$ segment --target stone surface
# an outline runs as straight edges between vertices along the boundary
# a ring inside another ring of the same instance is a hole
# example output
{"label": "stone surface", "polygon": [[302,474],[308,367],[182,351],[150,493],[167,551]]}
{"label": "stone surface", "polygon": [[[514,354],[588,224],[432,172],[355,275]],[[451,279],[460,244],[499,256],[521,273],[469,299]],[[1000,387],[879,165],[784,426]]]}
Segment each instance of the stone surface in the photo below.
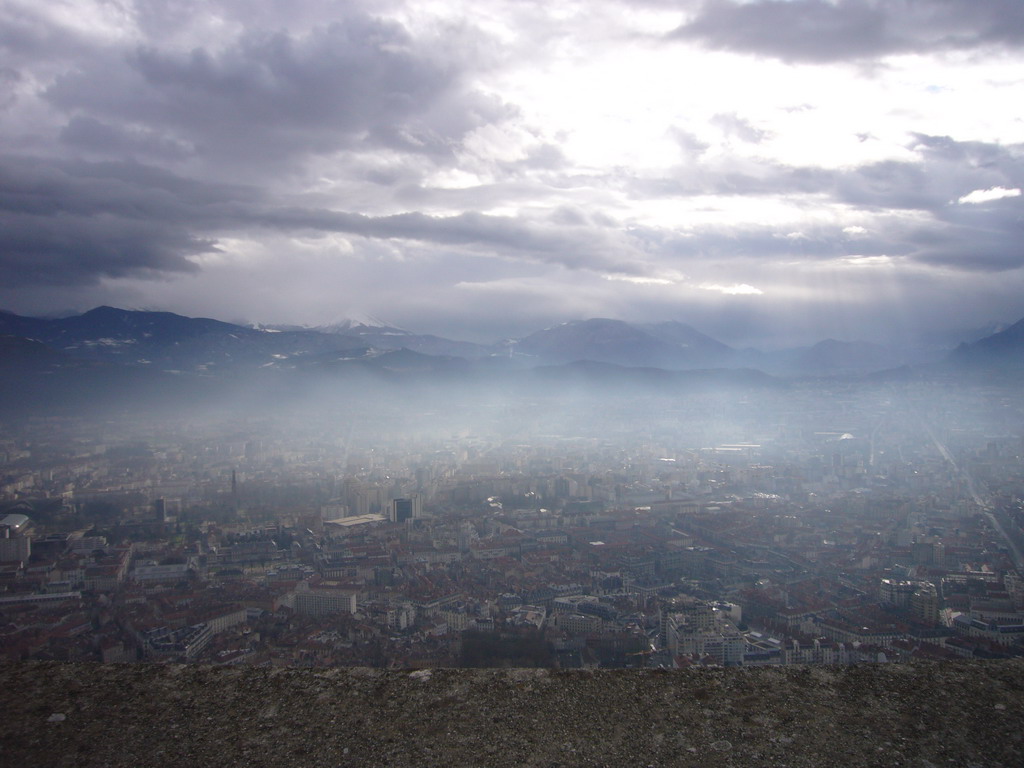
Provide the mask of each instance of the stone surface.
{"label": "stone surface", "polygon": [[0,757],[9,766],[348,766],[868,766],[1007,766],[1024,766],[1024,662],[677,670],[673,671],[434,670],[421,672],[356,669],[283,670],[182,666],[28,663],[0,665]]}

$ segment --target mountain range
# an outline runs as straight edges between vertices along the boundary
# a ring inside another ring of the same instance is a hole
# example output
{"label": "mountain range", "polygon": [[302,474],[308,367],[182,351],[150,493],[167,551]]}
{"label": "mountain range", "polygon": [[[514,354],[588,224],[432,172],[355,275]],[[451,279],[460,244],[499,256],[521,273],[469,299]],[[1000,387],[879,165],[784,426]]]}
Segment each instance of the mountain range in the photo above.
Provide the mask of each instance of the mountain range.
{"label": "mountain range", "polygon": [[1024,370],[1024,320],[985,337],[931,357],[864,342],[824,340],[812,346],[769,353],[735,349],[677,321],[642,324],[599,318],[559,324],[516,339],[508,339],[485,345],[417,333],[373,321],[343,322],[326,327],[250,326],[160,312],[100,307],[66,319],[33,318],[0,311],[0,393],[14,401],[80,398],[86,401],[99,393],[179,393],[187,400],[190,392],[228,387],[239,382],[274,382],[275,391],[292,391],[301,382],[328,380],[435,383],[450,387],[475,382],[540,388],[558,384],[588,388],[721,386],[731,382],[744,386],[773,386],[785,379],[804,377],[857,377],[887,371]]}
{"label": "mountain range", "polygon": [[951,355],[945,350],[902,350],[864,342],[848,342],[826,339],[812,346],[766,353],[751,349],[737,350],[681,322],[633,323],[612,319],[596,318],[554,325],[517,339],[507,339],[487,345],[416,333],[367,318],[318,327],[241,325],[205,318],[191,318],[168,312],[128,310],[102,306],[79,315],[57,319],[28,317],[0,311],[0,335],[32,339],[74,358],[113,361],[164,369],[201,372],[240,367],[289,367],[363,357],[403,349],[427,355],[476,361],[503,357],[522,367],[589,361],[631,367],[649,367],[678,370],[749,367],[784,376],[869,373],[898,366],[943,360],[1005,362],[1024,342],[1024,321],[957,348]]}

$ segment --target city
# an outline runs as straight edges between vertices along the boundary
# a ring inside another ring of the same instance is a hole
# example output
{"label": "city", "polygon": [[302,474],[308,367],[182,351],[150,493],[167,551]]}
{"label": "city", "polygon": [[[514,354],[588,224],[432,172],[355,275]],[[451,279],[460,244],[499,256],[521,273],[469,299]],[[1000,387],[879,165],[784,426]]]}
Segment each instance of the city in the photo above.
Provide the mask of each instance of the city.
{"label": "city", "polygon": [[221,665],[431,667],[445,666],[656,667],[869,663],[1024,656],[1024,507],[1024,468],[1020,402],[996,385],[955,388],[924,382],[843,383],[794,382],[785,391],[538,401],[530,398],[468,402],[418,412],[393,404],[257,416],[227,414],[223,420],[39,416],[5,424],[0,484],[0,653],[9,660],[182,661]]}

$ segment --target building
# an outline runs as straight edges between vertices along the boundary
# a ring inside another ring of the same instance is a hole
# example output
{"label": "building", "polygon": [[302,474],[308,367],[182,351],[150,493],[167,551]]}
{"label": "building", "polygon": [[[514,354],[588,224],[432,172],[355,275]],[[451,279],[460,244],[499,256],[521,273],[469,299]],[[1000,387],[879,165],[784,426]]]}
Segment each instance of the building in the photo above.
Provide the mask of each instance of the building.
{"label": "building", "polygon": [[682,631],[699,631],[712,629],[715,623],[715,613],[714,606],[708,602],[691,598],[675,598],[662,608],[661,619],[661,634],[664,644],[668,647],[672,647],[674,633]]}
{"label": "building", "polygon": [[390,518],[392,522],[401,523],[411,520],[422,518],[422,498],[418,494],[407,498],[396,498],[391,502]]}
{"label": "building", "polygon": [[670,649],[674,655],[700,657],[709,656],[722,666],[739,666],[743,664],[746,644],[739,632],[730,627],[725,627],[721,630],[714,629],[679,633],[676,637],[675,647]]}
{"label": "building", "polygon": [[922,621],[929,623],[937,623],[939,619],[939,601],[937,589],[933,583],[920,582],[910,599],[910,608],[913,615]]}
{"label": "building", "polygon": [[571,635],[588,634],[596,634],[601,632],[602,628],[602,620],[597,616],[580,613],[557,613],[553,618],[553,625]]}
{"label": "building", "polygon": [[906,581],[890,579],[881,579],[879,586],[879,594],[881,601],[897,607],[906,608],[910,606],[911,597],[918,588],[918,583],[911,581]]}
{"label": "building", "polygon": [[192,661],[208,646],[213,634],[208,624],[198,624],[177,629],[162,627],[144,633],[143,644],[146,658],[156,660]]}
{"label": "building", "polygon": [[357,596],[355,591],[342,588],[329,582],[322,582],[316,585],[312,585],[304,581],[299,584],[294,593],[294,610],[298,613],[314,616],[321,616],[342,613],[355,614],[357,607]]}
{"label": "building", "polygon": [[30,519],[22,514],[9,514],[0,519],[0,562],[27,562],[31,554],[31,542],[30,533],[32,526]]}

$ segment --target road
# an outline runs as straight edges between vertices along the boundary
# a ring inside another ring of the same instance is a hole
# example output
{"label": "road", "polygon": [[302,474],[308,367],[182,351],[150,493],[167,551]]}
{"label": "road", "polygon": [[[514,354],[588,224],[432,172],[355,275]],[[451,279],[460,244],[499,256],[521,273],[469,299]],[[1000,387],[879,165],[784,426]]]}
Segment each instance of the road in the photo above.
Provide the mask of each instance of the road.
{"label": "road", "polygon": [[1002,525],[993,512],[992,505],[981,497],[977,490],[972,477],[966,470],[959,466],[947,447],[941,442],[930,425],[924,422],[925,428],[936,447],[944,458],[953,468],[955,473],[964,479],[969,493],[972,499],[989,521],[992,526],[1007,544],[1016,567],[1018,571],[1024,573],[1024,556],[1014,540],[1006,532]]}

